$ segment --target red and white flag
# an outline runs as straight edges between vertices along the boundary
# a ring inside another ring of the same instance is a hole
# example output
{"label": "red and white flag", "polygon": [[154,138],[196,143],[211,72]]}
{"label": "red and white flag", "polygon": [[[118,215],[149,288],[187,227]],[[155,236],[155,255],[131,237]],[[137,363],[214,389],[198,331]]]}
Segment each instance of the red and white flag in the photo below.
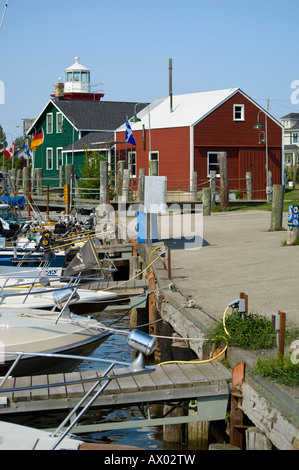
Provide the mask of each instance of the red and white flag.
{"label": "red and white flag", "polygon": [[14,155],[15,151],[15,143],[13,142],[11,146],[7,147],[3,152],[4,155],[9,159]]}

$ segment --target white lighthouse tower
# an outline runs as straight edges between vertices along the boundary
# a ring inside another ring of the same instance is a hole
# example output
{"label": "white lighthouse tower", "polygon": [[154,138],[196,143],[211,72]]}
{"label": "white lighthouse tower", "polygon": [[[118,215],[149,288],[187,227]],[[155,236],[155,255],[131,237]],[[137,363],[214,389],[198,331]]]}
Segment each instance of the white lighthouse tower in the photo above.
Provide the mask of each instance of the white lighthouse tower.
{"label": "white lighthouse tower", "polygon": [[79,63],[79,57],[75,57],[75,63],[69,67],[65,69],[64,74],[64,83],[58,82],[55,86],[55,95],[58,99],[63,100],[76,100],[99,101],[105,95],[100,88],[100,83],[99,86],[99,91],[95,92],[91,90],[91,85],[90,78],[91,74],[88,68]]}
{"label": "white lighthouse tower", "polygon": [[75,57],[75,63],[66,69],[64,73],[64,89],[65,93],[90,93],[90,70],[84,66],[79,63],[79,57]]}

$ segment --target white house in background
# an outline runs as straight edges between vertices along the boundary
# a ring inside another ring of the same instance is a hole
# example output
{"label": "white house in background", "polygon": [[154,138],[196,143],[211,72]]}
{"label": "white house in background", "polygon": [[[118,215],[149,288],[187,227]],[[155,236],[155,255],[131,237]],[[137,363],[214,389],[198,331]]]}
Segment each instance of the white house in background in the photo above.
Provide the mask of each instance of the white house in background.
{"label": "white house in background", "polygon": [[281,118],[281,121],[284,128],[284,161],[286,166],[293,166],[299,164],[299,113],[289,113]]}

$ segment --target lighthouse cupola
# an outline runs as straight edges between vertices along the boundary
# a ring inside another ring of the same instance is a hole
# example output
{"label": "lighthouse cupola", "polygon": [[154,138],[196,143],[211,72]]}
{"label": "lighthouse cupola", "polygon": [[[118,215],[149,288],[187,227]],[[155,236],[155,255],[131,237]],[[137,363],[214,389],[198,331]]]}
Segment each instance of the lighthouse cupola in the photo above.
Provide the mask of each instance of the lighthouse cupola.
{"label": "lighthouse cupola", "polygon": [[[75,57],[75,63],[69,67],[65,69],[64,74],[64,78],[63,89],[58,96],[56,91],[55,96],[60,99],[69,100],[78,100],[99,101],[104,95],[101,89],[99,83],[98,90],[92,92],[92,86],[90,81],[91,73],[90,71],[91,70],[79,63],[79,57]],[[58,89],[55,84],[55,90]],[[62,90],[62,83],[61,88]]]}
{"label": "lighthouse cupola", "polygon": [[65,78],[64,83],[64,91],[67,93],[90,93],[90,70],[84,66],[79,63],[79,57],[75,57],[75,63],[66,69],[64,73]]}

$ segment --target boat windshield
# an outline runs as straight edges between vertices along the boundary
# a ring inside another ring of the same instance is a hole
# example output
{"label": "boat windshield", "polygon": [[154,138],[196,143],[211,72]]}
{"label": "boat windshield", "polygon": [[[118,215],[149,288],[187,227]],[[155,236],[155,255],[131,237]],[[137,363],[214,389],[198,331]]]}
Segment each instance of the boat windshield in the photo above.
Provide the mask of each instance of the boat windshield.
{"label": "boat windshield", "polygon": [[18,216],[8,207],[0,207],[0,218],[4,220],[9,223],[18,223],[20,224],[25,222]]}

